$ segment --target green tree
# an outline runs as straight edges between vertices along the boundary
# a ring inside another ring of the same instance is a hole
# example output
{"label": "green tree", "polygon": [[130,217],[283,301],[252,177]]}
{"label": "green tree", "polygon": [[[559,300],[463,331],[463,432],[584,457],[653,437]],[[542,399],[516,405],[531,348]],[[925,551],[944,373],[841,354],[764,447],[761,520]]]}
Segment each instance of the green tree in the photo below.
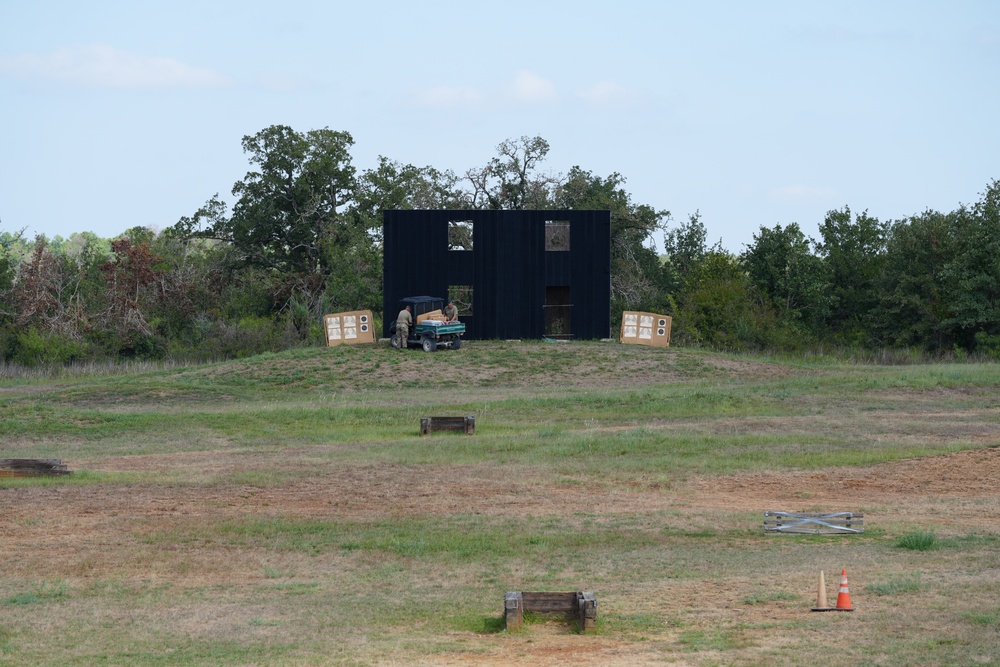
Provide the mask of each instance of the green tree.
{"label": "green tree", "polygon": [[775,307],[780,317],[790,323],[800,323],[811,331],[818,331],[827,316],[830,305],[828,282],[823,261],[812,250],[814,242],[806,237],[795,222],[783,227],[777,224],[772,230],[762,226],[741,257],[751,285]]}
{"label": "green tree", "polygon": [[673,298],[675,305],[672,311],[674,318],[672,338],[679,342],[735,351],[779,346],[782,341],[775,339],[775,317],[770,309],[752,296],[752,288],[739,258],[718,246],[701,254],[684,278],[684,289]]}
{"label": "green tree", "polygon": [[957,343],[968,350],[978,346],[1000,349],[1000,304],[1000,181],[993,180],[980,200],[970,208],[962,207],[954,213],[955,255],[944,270],[944,278],[948,287],[948,316],[943,324],[951,331]]}
{"label": "green tree", "polygon": [[20,242],[23,235],[23,230],[15,234],[4,232],[0,235],[0,325],[14,316],[11,290],[13,286],[19,260],[14,251],[14,246]]}
{"label": "green tree", "polygon": [[544,161],[550,149],[548,142],[539,136],[531,137],[523,136],[518,140],[507,139],[497,147],[498,156],[493,157],[483,168],[474,168],[467,171],[465,177],[469,185],[467,200],[470,207],[500,210],[540,210],[551,208],[553,194],[561,179],[558,175],[542,174],[537,171],[540,163]]}
{"label": "green tree", "polygon": [[323,129],[300,133],[287,126],[275,125],[243,139],[243,149],[257,170],[249,172],[233,186],[233,195],[237,197],[231,216],[225,216],[226,205],[215,197],[191,218],[182,218],[177,227],[184,234],[213,238],[233,245],[246,263],[271,268],[285,274],[312,274],[322,271],[323,245],[335,244],[354,230],[344,230],[345,221],[338,214],[338,207],[348,205],[355,189],[355,172],[349,152],[353,140],[350,134]]}
{"label": "green tree", "polygon": [[381,241],[382,212],[386,210],[435,209],[453,209],[466,208],[470,205],[466,194],[459,185],[459,180],[452,171],[440,171],[431,167],[418,167],[393,161],[380,155],[378,167],[363,171],[358,177],[354,200],[349,213],[357,226],[365,229],[377,239]]}
{"label": "green tree", "polygon": [[[302,133],[280,124],[243,138],[243,148],[256,168],[233,186],[233,195],[238,198],[229,216],[224,203],[215,196],[192,216],[180,219],[172,233],[183,238],[197,236],[218,240],[233,248],[234,271],[241,266],[268,269],[275,312],[287,311],[302,336],[310,336],[329,302],[326,290],[332,276],[351,281],[359,269],[358,258],[363,258],[363,269],[370,275],[379,263],[371,261],[377,234],[369,232],[370,221],[361,216],[346,215],[354,200],[357,180],[349,151],[354,142],[350,134],[325,128]],[[303,309],[309,314],[303,318],[295,314]]]}
{"label": "green tree", "polygon": [[0,360],[8,359],[15,347],[16,341],[16,330],[14,326],[15,306],[13,287],[19,260],[14,251],[13,246],[21,241],[23,230],[15,234],[8,232],[0,232]]}
{"label": "green tree", "polygon": [[598,176],[575,165],[554,191],[552,208],[572,210],[608,210],[611,214],[611,265],[612,311],[616,314],[623,310],[639,309],[660,312],[665,309],[666,303],[662,289],[659,257],[652,242],[654,232],[661,230],[671,214],[647,205],[635,203],[624,187],[626,179],[616,172],[606,177]]}
{"label": "green tree", "polygon": [[889,228],[883,272],[880,278],[878,292],[880,301],[876,321],[880,338],[893,345],[918,346],[939,351],[951,346],[954,342],[945,322],[949,317],[952,299],[946,279],[947,268],[956,258],[957,249],[955,232],[958,224],[958,215],[928,211],[923,214],[893,223]]}
{"label": "green tree", "polygon": [[676,228],[668,229],[664,235],[665,262],[663,267],[665,288],[669,294],[675,297],[685,289],[693,278],[695,271],[709,251],[707,243],[707,230],[700,218],[700,213],[696,211],[686,222],[679,223]]}
{"label": "green tree", "polygon": [[[611,272],[613,311],[641,308],[656,310],[665,308],[658,257],[653,246],[653,233],[663,227],[670,213],[634,202],[624,187],[625,178],[617,172],[604,178],[575,165],[567,175],[540,172],[540,166],[551,148],[544,138],[523,136],[516,140],[507,139],[497,147],[498,154],[483,167],[471,169],[465,173],[466,190],[457,190],[449,178],[425,179],[436,186],[436,208],[466,207],[505,210],[608,210],[611,214]],[[451,243],[462,246],[467,240],[461,238],[462,229],[456,229]]]}
{"label": "green tree", "polygon": [[853,217],[849,207],[828,212],[820,228],[822,239],[817,248],[824,261],[831,286],[832,309],[828,321],[830,329],[845,342],[856,344],[873,344],[875,310],[879,304],[878,283],[884,261],[888,226],[864,212]]}

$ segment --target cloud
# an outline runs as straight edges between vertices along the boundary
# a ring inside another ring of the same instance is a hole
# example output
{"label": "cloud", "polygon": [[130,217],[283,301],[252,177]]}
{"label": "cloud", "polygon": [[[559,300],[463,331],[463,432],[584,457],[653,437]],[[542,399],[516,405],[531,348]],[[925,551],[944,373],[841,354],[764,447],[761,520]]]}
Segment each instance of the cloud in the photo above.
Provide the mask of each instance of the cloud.
{"label": "cloud", "polygon": [[446,110],[460,110],[516,106],[520,107],[545,105],[555,102],[558,97],[554,83],[533,72],[523,70],[516,73],[512,81],[506,84],[490,90],[483,90],[475,87],[442,85],[429,88],[417,93],[414,101],[418,106]]}
{"label": "cloud", "polygon": [[144,56],[125,52],[103,44],[90,44],[61,48],[47,54],[28,54],[0,59],[0,72],[30,80],[53,80],[85,87],[120,89],[182,88],[208,88],[224,86],[229,83],[225,77],[211,70],[191,66],[173,58]]}
{"label": "cloud", "polygon": [[532,106],[542,104],[549,104],[557,99],[556,89],[553,83],[547,79],[531,71],[524,70],[517,72],[513,84],[506,89],[510,99],[519,104]]}
{"label": "cloud", "polygon": [[632,107],[640,104],[640,97],[637,92],[614,81],[601,81],[586,89],[577,92],[576,96],[592,107],[607,108],[615,108]]}

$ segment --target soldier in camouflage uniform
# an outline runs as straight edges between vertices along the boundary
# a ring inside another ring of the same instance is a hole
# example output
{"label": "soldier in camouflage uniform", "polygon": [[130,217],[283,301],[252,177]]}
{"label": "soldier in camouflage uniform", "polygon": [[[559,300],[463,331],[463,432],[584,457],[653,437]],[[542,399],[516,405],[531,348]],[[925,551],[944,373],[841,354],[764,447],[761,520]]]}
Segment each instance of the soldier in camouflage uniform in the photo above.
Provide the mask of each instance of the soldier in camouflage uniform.
{"label": "soldier in camouflage uniform", "polygon": [[445,322],[448,323],[457,321],[458,317],[458,310],[453,302],[449,302],[443,312],[445,318]]}
{"label": "soldier in camouflage uniform", "polygon": [[409,331],[413,321],[411,313],[411,309],[409,305],[402,309],[397,317],[396,326],[396,334],[399,345],[399,349],[406,350]]}

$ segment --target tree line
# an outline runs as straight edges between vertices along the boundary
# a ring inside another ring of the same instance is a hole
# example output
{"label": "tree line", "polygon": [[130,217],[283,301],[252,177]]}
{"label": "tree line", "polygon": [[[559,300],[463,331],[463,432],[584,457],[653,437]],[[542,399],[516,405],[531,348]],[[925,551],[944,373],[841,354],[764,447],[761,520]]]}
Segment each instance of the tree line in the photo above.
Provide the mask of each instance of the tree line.
{"label": "tree line", "polygon": [[[352,135],[327,128],[302,132],[276,124],[242,140],[251,168],[232,188],[232,207],[215,194],[201,208],[161,231],[136,226],[113,240],[78,232],[67,239],[25,238],[22,232],[0,230],[0,361],[26,365],[123,358],[196,360],[230,358],[323,342],[322,314],[366,308],[378,314],[382,304],[381,212],[391,209],[611,210],[612,318],[627,309],[671,314],[675,343],[735,351],[764,350],[795,352],[828,345],[861,349],[896,348],[935,354],[1000,353],[1000,182],[992,181],[979,201],[948,213],[929,211],[890,223],[846,208],[827,212],[817,240],[805,236],[796,223],[761,229],[738,255],[711,243],[698,213],[676,224],[669,212],[633,200],[620,173],[601,176],[576,165],[565,174],[542,171],[550,146],[541,136],[503,141],[486,164],[458,173],[378,158],[376,167],[359,171],[351,164]],[[664,238],[664,255],[658,254],[653,241],[658,231]]]}

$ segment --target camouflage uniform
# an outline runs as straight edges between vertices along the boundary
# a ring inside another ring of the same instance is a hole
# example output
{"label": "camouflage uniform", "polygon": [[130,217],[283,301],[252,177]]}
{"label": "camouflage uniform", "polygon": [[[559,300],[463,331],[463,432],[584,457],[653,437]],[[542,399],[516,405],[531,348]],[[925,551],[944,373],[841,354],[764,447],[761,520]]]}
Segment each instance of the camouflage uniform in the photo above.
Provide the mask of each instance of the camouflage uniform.
{"label": "camouflage uniform", "polygon": [[410,326],[412,325],[412,316],[409,310],[405,308],[397,315],[396,328],[396,333],[399,343],[399,348],[403,350],[407,349],[407,343]]}
{"label": "camouflage uniform", "polygon": [[447,321],[457,321],[458,315],[458,309],[453,304],[449,304],[444,310],[443,313]]}

